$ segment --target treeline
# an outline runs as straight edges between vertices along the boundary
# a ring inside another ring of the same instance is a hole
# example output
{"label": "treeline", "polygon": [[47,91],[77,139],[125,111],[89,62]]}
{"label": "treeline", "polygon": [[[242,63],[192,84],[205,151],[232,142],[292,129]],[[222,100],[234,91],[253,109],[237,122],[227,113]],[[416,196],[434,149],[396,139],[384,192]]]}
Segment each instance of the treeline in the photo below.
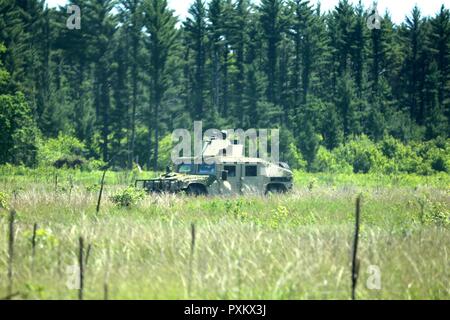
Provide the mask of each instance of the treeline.
{"label": "treeline", "polygon": [[303,0],[261,0],[257,6],[248,0],[197,0],[190,6],[188,20],[180,22],[168,6],[166,0],[90,0],[68,1],[81,7],[81,30],[69,30],[66,25],[68,8],[48,9],[43,0],[0,0],[0,114],[1,140],[0,163],[35,165],[38,161],[38,147],[61,133],[75,138],[86,147],[82,157],[114,162],[117,166],[132,167],[133,160],[154,170],[161,166],[160,141],[177,128],[192,128],[194,120],[202,120],[205,128],[281,128],[282,154],[290,163],[316,171],[326,152],[332,154],[367,135],[374,144],[394,138],[406,145],[433,140],[435,148],[445,145],[449,136],[450,100],[450,13],[444,6],[434,17],[423,17],[415,6],[401,25],[394,24],[387,12],[382,18],[380,29],[368,29],[367,20],[372,13],[360,4],[355,6],[343,0],[329,13]]}

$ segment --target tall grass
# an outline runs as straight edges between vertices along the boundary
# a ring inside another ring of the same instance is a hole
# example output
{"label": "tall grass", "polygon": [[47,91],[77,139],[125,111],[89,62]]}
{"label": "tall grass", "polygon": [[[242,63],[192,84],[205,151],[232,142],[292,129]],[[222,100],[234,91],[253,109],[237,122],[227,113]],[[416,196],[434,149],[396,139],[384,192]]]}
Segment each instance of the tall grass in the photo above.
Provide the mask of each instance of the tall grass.
{"label": "tall grass", "polygon": [[[354,226],[354,202],[357,194],[363,193],[364,204],[362,208],[358,250],[360,269],[358,285],[358,299],[450,299],[449,253],[450,235],[448,224],[450,198],[448,177],[439,176],[426,178],[354,176],[350,178],[335,176],[297,174],[295,191],[285,196],[220,198],[190,198],[180,195],[148,196],[136,206],[129,208],[116,207],[109,198],[119,189],[131,183],[131,179],[118,179],[118,173],[107,173],[101,212],[96,214],[98,189],[91,186],[100,183],[101,172],[89,176],[85,173],[61,171],[59,175],[58,189],[55,193],[53,176],[11,175],[0,177],[0,190],[10,194],[10,207],[16,210],[13,273],[14,290],[20,299],[77,299],[80,292],[67,289],[66,266],[78,265],[80,235],[96,249],[89,253],[89,266],[84,268],[83,299],[184,299],[189,291],[189,298],[198,299],[351,299],[351,273]],[[8,294],[8,238],[0,237],[0,298]],[[367,288],[368,267],[374,264],[381,269],[382,289],[373,291]],[[0,234],[8,235],[9,214],[4,210],[0,212]],[[39,227],[34,235],[30,232],[36,223]],[[73,188],[66,188],[70,183],[68,175],[72,176]],[[34,254],[34,271],[29,262]],[[190,226],[195,222],[195,232]]]}

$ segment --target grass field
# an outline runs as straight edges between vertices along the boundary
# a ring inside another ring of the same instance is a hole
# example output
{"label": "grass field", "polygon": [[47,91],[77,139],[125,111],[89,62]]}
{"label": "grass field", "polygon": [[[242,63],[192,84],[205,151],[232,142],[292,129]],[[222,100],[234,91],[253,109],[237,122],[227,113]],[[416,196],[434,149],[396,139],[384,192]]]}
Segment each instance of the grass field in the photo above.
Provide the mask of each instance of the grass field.
{"label": "grass field", "polygon": [[[359,251],[360,273],[357,294],[358,299],[450,299],[450,179],[448,175],[428,177],[409,176],[339,175],[317,175],[296,173],[296,188],[291,194],[281,196],[232,198],[189,198],[181,195],[149,196],[132,208],[119,208],[110,201],[109,196],[129,184],[137,176],[124,173],[108,173],[100,214],[95,213],[101,172],[90,173],[2,168],[0,172],[0,191],[7,195],[8,207],[16,210],[12,285],[15,299],[78,299],[78,291],[67,288],[73,278],[72,266],[78,266],[79,237],[83,235],[86,245],[92,244],[85,271],[84,298],[89,299],[104,299],[106,283],[108,299],[349,299],[351,295],[351,257],[356,196],[362,194],[362,222]],[[0,209],[0,298],[8,294],[8,209]],[[381,271],[381,290],[370,290],[367,285],[373,278],[373,268]],[[32,241],[34,223],[38,225],[33,256]],[[195,246],[192,254],[192,224],[195,224]]]}

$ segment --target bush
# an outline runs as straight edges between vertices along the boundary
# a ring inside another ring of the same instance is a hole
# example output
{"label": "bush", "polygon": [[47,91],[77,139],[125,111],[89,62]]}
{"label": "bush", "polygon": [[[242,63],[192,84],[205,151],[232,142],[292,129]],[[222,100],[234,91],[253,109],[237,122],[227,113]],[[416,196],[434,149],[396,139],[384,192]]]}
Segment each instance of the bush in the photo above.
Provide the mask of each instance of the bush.
{"label": "bush", "polygon": [[354,173],[368,173],[372,171],[381,172],[388,166],[388,160],[383,155],[377,147],[375,143],[370,140],[367,136],[363,135],[338,148],[334,151],[337,158],[346,162],[352,166]]}
{"label": "bush", "polygon": [[9,208],[9,198],[6,193],[0,192],[0,209],[3,209],[8,210]]}
{"label": "bush", "polygon": [[59,159],[53,163],[53,166],[58,169],[66,168],[73,169],[79,169],[83,166],[84,166],[86,162],[85,159],[75,156],[70,156],[68,157],[64,157],[60,159]]}
{"label": "bush", "polygon": [[445,203],[431,201],[428,197],[424,196],[426,197],[419,199],[419,204],[421,208],[420,218],[420,222],[425,225],[433,224],[442,227],[446,227],[446,228],[450,227],[450,212],[447,207]]}
{"label": "bush", "polygon": [[[53,235],[52,230],[48,229],[37,229],[36,231],[35,238],[36,244],[40,249],[47,247],[54,248],[58,243],[58,239]],[[32,241],[33,235],[32,231],[29,230],[24,232],[24,237],[30,241],[31,243]]]}
{"label": "bush", "polygon": [[405,173],[422,173],[423,169],[423,159],[417,155],[414,151],[411,146],[404,145],[398,140],[392,137],[386,137],[380,142],[379,147],[384,156],[389,159],[390,165],[391,170],[385,170],[385,173],[396,173],[400,172]]}
{"label": "bush", "polygon": [[443,151],[433,150],[433,151],[430,155],[431,166],[434,171],[440,172],[444,172],[449,173],[450,171],[450,160]]}
{"label": "bush", "polygon": [[15,95],[0,95],[0,164],[10,163],[15,165],[19,165],[23,164],[29,166],[36,165],[37,144],[40,134],[32,115],[32,111],[28,105],[23,94],[17,94]]}
{"label": "bush", "polygon": [[49,139],[40,143],[38,155],[39,164],[46,166],[53,165],[58,168],[62,168],[66,164],[70,169],[77,165],[83,165],[86,161],[83,156],[86,150],[84,143],[80,142],[77,138],[61,134],[56,138]]}
{"label": "bush", "polygon": [[437,172],[443,172],[450,173],[450,140],[443,140],[439,139],[423,143],[415,143],[411,145],[414,151],[422,160],[421,171],[417,173],[425,175],[430,175]]}
{"label": "bush", "polygon": [[101,160],[91,159],[88,160],[82,159],[83,160],[83,164],[81,166],[81,170],[83,171],[90,172],[103,170],[107,164],[107,163]]}
{"label": "bush", "polygon": [[168,135],[159,141],[159,148],[158,165],[158,169],[162,170],[166,168],[166,166],[170,165],[172,164],[171,155],[172,150],[174,146],[173,142],[172,141],[172,135]]}
{"label": "bush", "polygon": [[135,187],[129,187],[125,189],[120,191],[111,197],[110,198],[113,203],[119,207],[129,207],[133,205],[135,205],[140,201],[144,199],[146,194],[144,190],[133,188]]}
{"label": "bush", "polygon": [[324,147],[320,147],[313,165],[313,170],[317,172],[340,173],[352,173],[353,167],[346,162],[339,158],[333,153],[329,151]]}
{"label": "bush", "polygon": [[429,175],[435,174],[441,172],[446,173],[450,173],[450,140],[442,138],[427,142],[416,142],[409,145],[404,145],[401,141],[390,136],[386,136],[383,140],[378,143],[372,142],[368,137],[363,135],[340,146],[332,151],[329,151],[323,147],[319,147],[312,169],[317,172],[342,173],[372,173],[393,174],[406,173],[410,174]]}
{"label": "bush", "polygon": [[288,149],[285,155],[285,158],[281,159],[283,161],[287,161],[288,164],[294,169],[304,171],[302,170],[306,170],[307,166],[307,162],[304,160],[302,155],[297,148],[294,143],[290,143],[288,147]]}

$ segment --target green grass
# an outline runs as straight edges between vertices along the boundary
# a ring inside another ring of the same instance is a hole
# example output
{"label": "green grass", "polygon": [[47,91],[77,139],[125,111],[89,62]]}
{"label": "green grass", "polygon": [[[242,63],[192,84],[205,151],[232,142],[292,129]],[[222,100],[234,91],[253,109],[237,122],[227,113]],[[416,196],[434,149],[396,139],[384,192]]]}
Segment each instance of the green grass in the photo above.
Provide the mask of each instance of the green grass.
{"label": "green grass", "polygon": [[[102,299],[105,278],[109,287],[110,299],[350,299],[351,248],[353,232],[355,200],[358,194],[363,194],[362,225],[360,244],[360,277],[357,293],[359,299],[450,299],[450,273],[449,268],[450,232],[449,228],[450,180],[449,175],[431,176],[316,175],[295,173],[296,189],[287,196],[231,198],[189,198],[181,195],[149,196],[132,208],[117,208],[108,197],[130,184],[137,174],[109,173],[100,215],[95,214],[97,192],[94,185],[99,183],[101,172],[58,171],[58,185],[55,189],[55,171],[4,168],[0,169],[0,191],[7,194],[10,206],[17,210],[14,270],[14,291],[20,292],[18,299],[77,299],[77,292],[66,287],[69,278],[67,267],[77,264],[78,238],[81,234],[93,246],[87,267],[85,293],[86,299]],[[8,211],[0,208],[0,298],[7,294],[7,259]],[[369,290],[366,285],[370,265],[377,265],[381,271],[381,290]],[[39,225],[38,244],[33,268],[30,236],[35,222]],[[190,223],[195,223],[197,234],[191,275],[189,265],[191,237]],[[152,177],[151,172],[138,177]],[[189,278],[193,282],[188,293]]]}

